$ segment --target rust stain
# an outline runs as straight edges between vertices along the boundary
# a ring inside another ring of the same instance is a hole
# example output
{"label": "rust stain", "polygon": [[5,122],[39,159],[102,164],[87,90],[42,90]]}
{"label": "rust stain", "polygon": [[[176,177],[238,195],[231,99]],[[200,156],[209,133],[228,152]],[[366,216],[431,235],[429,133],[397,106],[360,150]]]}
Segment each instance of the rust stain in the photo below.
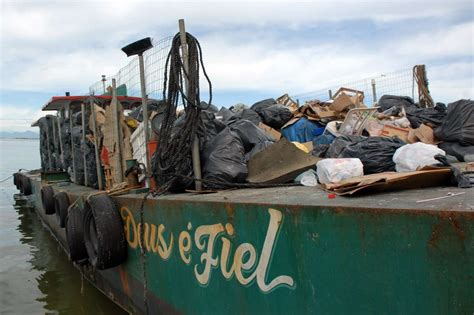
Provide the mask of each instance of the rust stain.
{"label": "rust stain", "polygon": [[460,241],[465,241],[465,233],[458,219],[457,219],[452,216],[448,216],[444,211],[443,214],[440,218],[440,221],[433,226],[430,239],[428,241],[428,245],[432,246],[437,248],[439,241],[443,235],[443,226],[444,228],[444,233],[447,234],[449,229],[447,228],[452,227],[454,233]]}
{"label": "rust stain", "polygon": [[124,271],[122,266],[119,266],[119,272],[122,285],[123,289],[125,294],[129,297],[131,296],[131,293],[128,278],[126,272]]}

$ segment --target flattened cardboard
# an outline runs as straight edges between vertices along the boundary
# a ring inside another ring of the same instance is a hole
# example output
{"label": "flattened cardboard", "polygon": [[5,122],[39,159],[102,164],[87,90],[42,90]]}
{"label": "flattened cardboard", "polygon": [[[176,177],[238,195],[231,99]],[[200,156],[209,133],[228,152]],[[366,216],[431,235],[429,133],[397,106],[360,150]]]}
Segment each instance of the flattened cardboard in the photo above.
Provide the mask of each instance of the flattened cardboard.
{"label": "flattened cardboard", "polygon": [[262,123],[259,123],[258,127],[263,130],[266,134],[272,137],[277,141],[280,140],[281,136],[281,133],[274,129]]}
{"label": "flattened cardboard", "polygon": [[451,172],[451,168],[435,168],[430,167],[417,171],[400,173],[394,172],[387,172],[356,177],[345,180],[335,184],[321,184],[320,187],[326,191],[333,192],[339,195],[353,195],[362,193],[388,191],[429,187],[436,186],[440,186],[449,183]]}
{"label": "flattened cardboard", "polygon": [[310,168],[315,167],[316,162],[321,159],[306,153],[299,149],[285,138],[282,138],[281,140],[254,155],[249,161],[248,166],[248,174],[247,181],[251,183],[265,183],[269,184],[278,183],[285,183],[291,181],[302,172]]}

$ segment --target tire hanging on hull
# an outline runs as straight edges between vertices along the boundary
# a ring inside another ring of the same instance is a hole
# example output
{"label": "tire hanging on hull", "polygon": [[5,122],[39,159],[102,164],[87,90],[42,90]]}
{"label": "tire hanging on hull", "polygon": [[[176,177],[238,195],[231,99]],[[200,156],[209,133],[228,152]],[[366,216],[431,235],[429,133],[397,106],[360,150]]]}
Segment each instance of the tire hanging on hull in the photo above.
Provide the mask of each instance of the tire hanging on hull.
{"label": "tire hanging on hull", "polygon": [[60,192],[54,195],[54,203],[56,216],[58,220],[58,223],[61,228],[64,228],[66,223],[66,219],[68,212],[68,208],[70,204],[69,198],[66,192]]}
{"label": "tire hanging on hull", "polygon": [[66,222],[65,229],[67,242],[69,250],[69,258],[74,262],[86,262],[88,257],[87,252],[85,247],[83,229],[83,209],[76,205],[72,205],[68,210],[68,214],[66,218]]}
{"label": "tire hanging on hull", "polygon": [[54,191],[52,187],[53,186],[43,186],[41,190],[41,198],[43,207],[45,214],[50,215],[55,213],[55,212]]}
{"label": "tire hanging on hull", "polygon": [[122,219],[113,200],[108,195],[98,195],[90,197],[86,202],[84,209],[83,225],[84,231],[84,240],[90,264],[96,268],[102,270],[114,267],[119,265],[125,261],[127,257],[127,245],[124,233]]}

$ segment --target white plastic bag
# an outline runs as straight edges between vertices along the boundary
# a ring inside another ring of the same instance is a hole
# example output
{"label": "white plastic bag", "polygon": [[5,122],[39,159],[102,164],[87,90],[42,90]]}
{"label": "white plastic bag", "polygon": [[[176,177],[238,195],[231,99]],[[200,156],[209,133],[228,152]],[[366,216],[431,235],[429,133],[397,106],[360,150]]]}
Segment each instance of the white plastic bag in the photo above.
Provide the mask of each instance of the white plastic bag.
{"label": "white plastic bag", "polygon": [[330,183],[336,183],[346,179],[359,176],[363,176],[363,165],[360,159],[356,158],[329,158],[318,161],[316,165],[317,167],[317,174],[319,182],[323,184]]}
{"label": "white plastic bag", "polygon": [[313,169],[310,169],[302,173],[295,178],[295,182],[298,183],[299,183],[304,186],[307,186],[312,187],[317,186],[317,182],[316,173]]}
{"label": "white plastic bag", "polygon": [[393,160],[396,165],[395,167],[397,172],[403,172],[416,171],[420,167],[422,167],[438,163],[438,161],[433,157],[438,154],[445,155],[445,152],[434,145],[426,144],[421,142],[417,142],[412,144],[407,144],[403,146],[396,150],[393,156]]}

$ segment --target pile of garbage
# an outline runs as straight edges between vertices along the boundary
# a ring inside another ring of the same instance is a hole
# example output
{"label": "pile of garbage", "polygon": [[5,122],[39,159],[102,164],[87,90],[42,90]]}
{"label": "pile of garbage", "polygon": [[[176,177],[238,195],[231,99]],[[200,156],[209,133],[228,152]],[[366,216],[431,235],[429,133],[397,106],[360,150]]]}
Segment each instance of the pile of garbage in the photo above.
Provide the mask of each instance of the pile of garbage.
{"label": "pile of garbage", "polygon": [[[462,187],[470,187],[470,179],[458,171],[454,177],[452,162],[474,162],[474,102],[470,100],[460,100],[447,105],[437,103],[435,107],[423,108],[408,97],[385,95],[371,109],[365,105],[363,92],[342,87],[329,101],[311,100],[300,106],[287,95],[274,99],[270,98],[258,102],[249,107],[241,104],[228,108],[212,106],[201,112],[202,123],[198,130],[204,183],[207,188],[219,189],[225,187],[222,183],[279,184],[293,182],[314,186],[319,183],[323,189],[330,190],[354,178],[359,179],[359,186],[365,176],[369,176],[371,184],[402,179],[409,182],[406,176],[420,176],[418,172],[436,177]],[[438,183],[432,178],[429,182]]]}

